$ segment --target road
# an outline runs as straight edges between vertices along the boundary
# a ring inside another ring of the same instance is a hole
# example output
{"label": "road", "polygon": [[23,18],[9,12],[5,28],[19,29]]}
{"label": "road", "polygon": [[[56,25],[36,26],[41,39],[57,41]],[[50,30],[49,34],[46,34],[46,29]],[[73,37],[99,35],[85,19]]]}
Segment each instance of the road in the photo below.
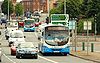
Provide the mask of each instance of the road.
{"label": "road", "polygon": [[[39,58],[37,59],[30,59],[32,58],[26,59],[18,59],[14,56],[11,56],[10,53],[10,48],[8,46],[8,42],[9,41],[5,40],[4,33],[3,34],[4,30],[2,30],[2,37],[0,37],[2,40],[1,39],[2,45],[2,53],[3,51],[2,59],[2,63],[95,63],[90,61],[85,60],[75,57],[68,55],[68,56],[54,55],[56,56],[51,55],[53,56],[44,56],[40,53],[38,53]],[[26,38],[26,42],[33,42],[33,43],[37,48],[37,44],[39,43],[38,39],[37,41],[36,32],[24,32],[24,33],[26,37],[25,40]]]}

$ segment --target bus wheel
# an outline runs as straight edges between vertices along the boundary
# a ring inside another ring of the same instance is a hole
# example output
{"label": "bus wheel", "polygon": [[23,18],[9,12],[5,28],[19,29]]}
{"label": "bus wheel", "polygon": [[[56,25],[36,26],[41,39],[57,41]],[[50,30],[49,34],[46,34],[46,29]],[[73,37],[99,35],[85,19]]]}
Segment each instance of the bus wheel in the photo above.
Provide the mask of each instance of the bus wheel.
{"label": "bus wheel", "polygon": [[63,53],[64,56],[67,56],[67,53]]}

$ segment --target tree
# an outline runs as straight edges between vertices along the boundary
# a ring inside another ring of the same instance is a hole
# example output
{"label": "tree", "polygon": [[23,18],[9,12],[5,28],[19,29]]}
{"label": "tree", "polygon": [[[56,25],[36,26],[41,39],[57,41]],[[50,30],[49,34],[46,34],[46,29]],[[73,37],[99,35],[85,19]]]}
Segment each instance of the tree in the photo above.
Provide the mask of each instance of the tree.
{"label": "tree", "polygon": [[23,7],[21,3],[17,3],[15,7],[15,12],[17,16],[23,15]]}
{"label": "tree", "polygon": [[62,2],[58,2],[60,3],[57,3],[57,7],[54,8],[50,10],[50,13],[53,14],[61,14],[65,12],[63,12],[64,10],[63,9],[64,7]]}
{"label": "tree", "polygon": [[[4,0],[1,6],[2,12],[7,15],[8,15],[8,0]],[[13,13],[14,9],[13,5],[11,1],[9,1],[9,14],[11,15]]]}
{"label": "tree", "polygon": [[97,27],[97,33],[100,34],[100,11],[97,15],[96,19]]}
{"label": "tree", "polygon": [[[77,17],[80,13],[80,5],[82,4],[83,0],[66,0],[66,13],[70,15],[70,17]],[[51,14],[52,13],[58,14],[56,13],[60,14],[59,13],[61,14],[62,13],[63,15],[64,11],[64,2],[65,0],[64,1],[60,0],[58,0],[57,5],[57,7],[51,10]]]}

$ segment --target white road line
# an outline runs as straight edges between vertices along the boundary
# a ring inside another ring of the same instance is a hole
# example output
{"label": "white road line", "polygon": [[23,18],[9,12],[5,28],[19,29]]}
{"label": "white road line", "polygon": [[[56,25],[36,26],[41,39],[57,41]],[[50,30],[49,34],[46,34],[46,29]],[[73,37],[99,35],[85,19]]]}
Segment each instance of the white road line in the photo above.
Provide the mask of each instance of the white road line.
{"label": "white road line", "polygon": [[35,35],[38,39],[37,33],[35,31]]}
{"label": "white road line", "polygon": [[48,59],[39,55],[37,56],[39,57],[50,62],[54,63],[58,63],[58,62]]}
{"label": "white road line", "polygon": [[3,35],[0,39],[1,41],[3,39]]}
{"label": "white road line", "polygon": [[5,57],[13,63],[17,63],[15,62],[9,58],[9,57],[4,54],[3,54]]}

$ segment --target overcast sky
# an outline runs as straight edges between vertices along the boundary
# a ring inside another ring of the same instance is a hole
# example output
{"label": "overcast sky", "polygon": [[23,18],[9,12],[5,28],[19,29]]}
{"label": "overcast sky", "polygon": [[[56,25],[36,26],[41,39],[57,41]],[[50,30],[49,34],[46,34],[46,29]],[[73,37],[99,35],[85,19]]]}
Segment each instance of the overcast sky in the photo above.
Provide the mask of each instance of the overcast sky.
{"label": "overcast sky", "polygon": [[[20,2],[22,0],[17,0],[17,2]],[[0,1],[4,1],[5,0],[0,0]]]}

